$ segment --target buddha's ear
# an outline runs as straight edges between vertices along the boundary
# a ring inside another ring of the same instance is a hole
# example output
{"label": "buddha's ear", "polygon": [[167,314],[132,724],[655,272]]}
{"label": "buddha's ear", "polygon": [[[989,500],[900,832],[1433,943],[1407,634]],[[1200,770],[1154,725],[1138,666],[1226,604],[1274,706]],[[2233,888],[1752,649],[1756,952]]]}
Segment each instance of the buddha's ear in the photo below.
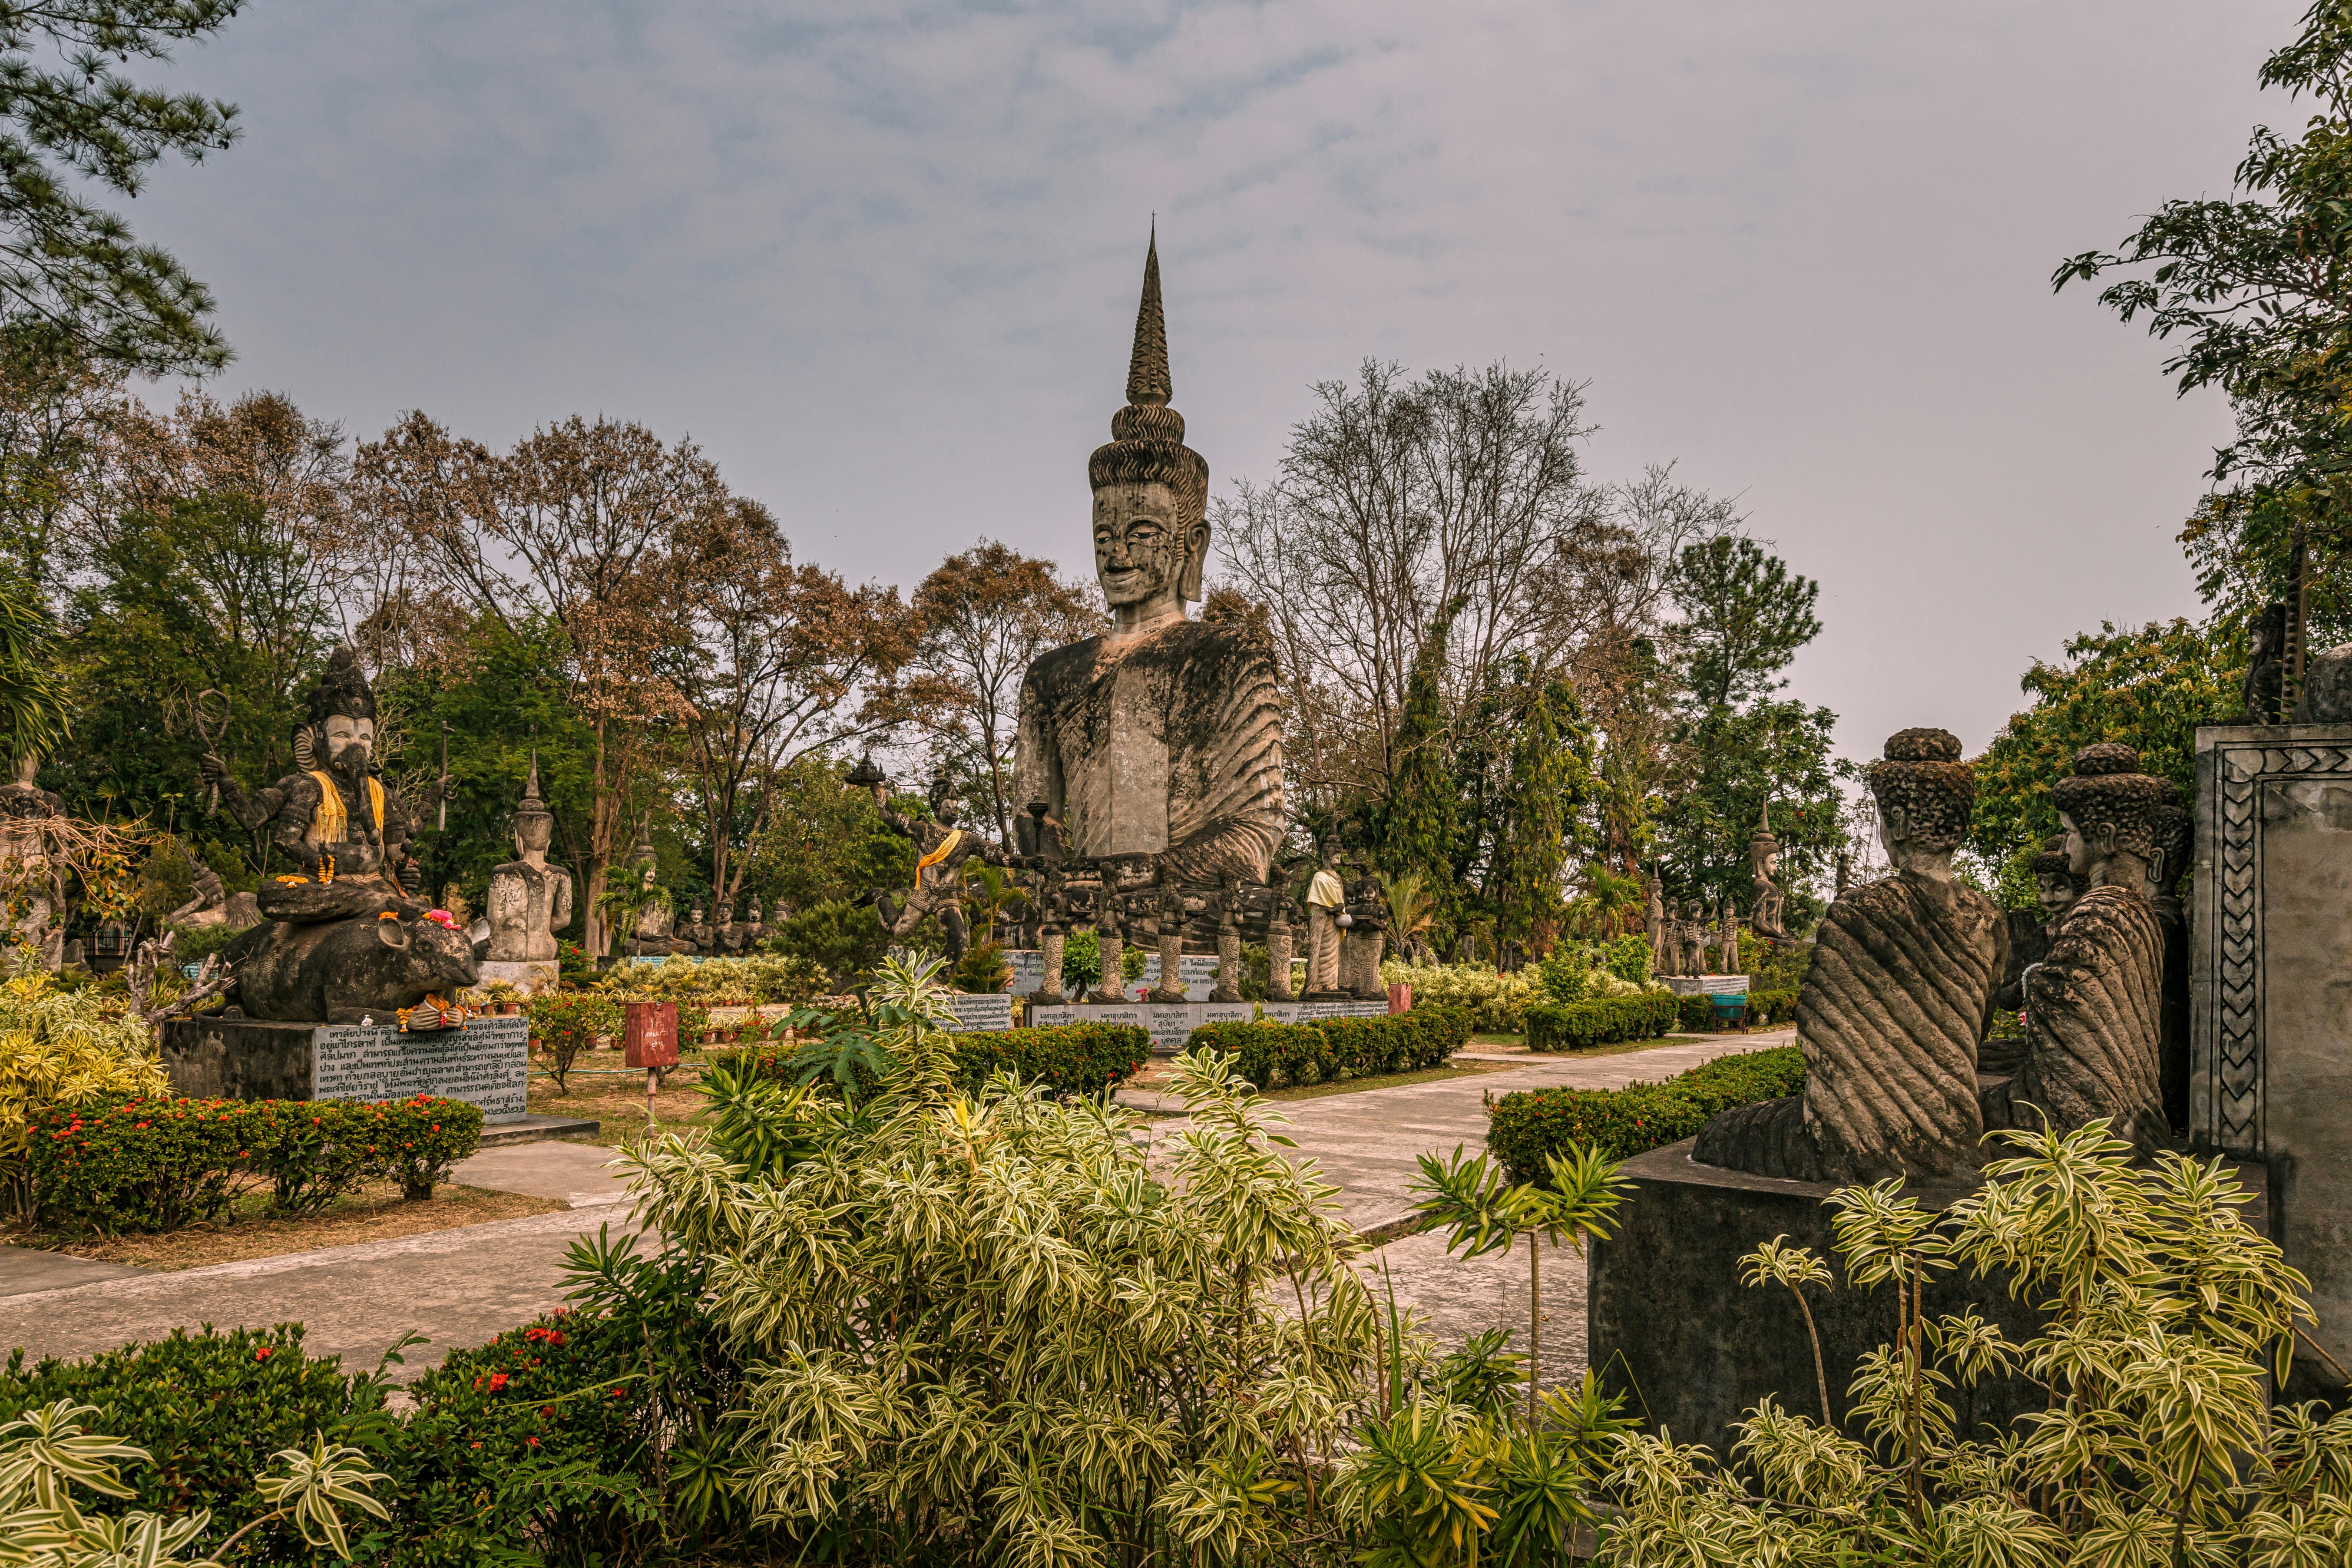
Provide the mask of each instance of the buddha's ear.
{"label": "buddha's ear", "polygon": [[1203,575],[1210,538],[1210,527],[1204,520],[1194,524],[1188,536],[1186,555],[1179,584],[1180,598],[1186,603],[1199,602],[1202,596]]}

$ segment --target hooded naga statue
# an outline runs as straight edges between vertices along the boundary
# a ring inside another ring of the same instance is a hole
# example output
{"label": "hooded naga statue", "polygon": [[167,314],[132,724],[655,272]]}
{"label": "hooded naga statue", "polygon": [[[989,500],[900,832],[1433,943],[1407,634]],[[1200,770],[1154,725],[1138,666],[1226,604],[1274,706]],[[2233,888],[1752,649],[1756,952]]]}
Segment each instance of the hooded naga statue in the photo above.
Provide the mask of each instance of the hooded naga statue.
{"label": "hooded naga statue", "polygon": [[1184,420],[1173,408],[1155,237],[1148,251],[1126,400],[1112,420],[1113,440],[1090,456],[1095,563],[1113,622],[1108,632],[1049,652],[1028,668],[1020,692],[1015,757],[1016,797],[1047,804],[1042,822],[1017,822],[1024,855],[1064,853],[1096,859],[1151,856],[1189,889],[1220,890],[1227,875],[1262,886],[1285,826],[1278,689],[1268,648],[1242,625],[1189,619],[1185,604],[1200,597],[1208,546],[1206,459],[1183,445]]}

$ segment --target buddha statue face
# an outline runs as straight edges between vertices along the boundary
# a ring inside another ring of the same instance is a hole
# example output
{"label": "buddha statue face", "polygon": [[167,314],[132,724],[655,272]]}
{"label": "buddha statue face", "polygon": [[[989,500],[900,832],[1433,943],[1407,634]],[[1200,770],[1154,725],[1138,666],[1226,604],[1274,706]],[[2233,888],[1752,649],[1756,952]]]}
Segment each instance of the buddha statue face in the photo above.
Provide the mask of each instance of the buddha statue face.
{"label": "buddha statue face", "polygon": [[543,811],[519,813],[514,821],[514,839],[518,854],[529,858],[543,857],[551,841],[552,816]]}
{"label": "buddha statue face", "polygon": [[1108,484],[1094,492],[1093,533],[1098,582],[1118,625],[1129,626],[1181,614],[1192,563],[1206,539],[1205,522],[1188,523],[1173,488],[1161,482]]}

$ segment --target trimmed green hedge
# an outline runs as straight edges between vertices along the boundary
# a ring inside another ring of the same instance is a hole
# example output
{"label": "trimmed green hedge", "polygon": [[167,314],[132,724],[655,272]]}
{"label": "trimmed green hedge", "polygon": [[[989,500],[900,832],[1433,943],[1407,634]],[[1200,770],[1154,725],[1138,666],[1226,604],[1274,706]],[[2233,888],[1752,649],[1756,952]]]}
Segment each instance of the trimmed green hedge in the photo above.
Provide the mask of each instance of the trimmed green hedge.
{"label": "trimmed green hedge", "polygon": [[1467,1009],[1416,1006],[1402,1015],[1383,1017],[1336,1018],[1299,1024],[1267,1022],[1206,1024],[1191,1032],[1187,1049],[1213,1049],[1234,1058],[1234,1069],[1261,1089],[1425,1069],[1441,1066],[1468,1040],[1473,1017]]}
{"label": "trimmed green hedge", "polygon": [[1617,1090],[1551,1089],[1507,1093],[1492,1104],[1486,1142],[1515,1183],[1539,1179],[1548,1156],[1565,1153],[1574,1146],[1592,1146],[1617,1161],[1694,1135],[1705,1121],[1725,1109],[1802,1092],[1804,1060],[1798,1047],[1787,1047],[1719,1058],[1662,1082],[1635,1084]]}
{"label": "trimmed green hedge", "polygon": [[45,1110],[32,1118],[27,1162],[37,1212],[46,1224],[106,1233],[168,1231],[218,1215],[229,1207],[238,1176],[268,1177],[279,1212],[316,1212],[365,1180],[396,1180],[409,1197],[424,1197],[479,1144],[483,1112],[468,1102],[423,1096],[386,1102],[144,1099]]}
{"label": "trimmed green hedge", "polygon": [[1714,1026],[1713,998],[1709,994],[1681,994],[1677,998],[1677,1032],[1688,1034],[1711,1032]]}
{"label": "trimmed green hedge", "polygon": [[[963,1033],[955,1036],[961,1085],[972,1092],[991,1075],[1008,1068],[1026,1082],[1042,1086],[1056,1097],[1096,1093],[1114,1087],[1132,1075],[1150,1057],[1150,1034],[1140,1026],[1098,1023]],[[793,1053],[791,1047],[765,1046],[709,1051],[706,1060],[786,1082],[798,1076],[787,1066]]]}
{"label": "trimmed green hedge", "polygon": [[1634,996],[1601,998],[1530,1007],[1526,1015],[1526,1039],[1530,1051],[1544,1052],[1583,1049],[1601,1045],[1658,1037],[1669,1032],[1678,1019],[1677,998],[1668,993],[1651,993]]}
{"label": "trimmed green hedge", "polygon": [[1754,991],[1750,993],[1747,1022],[1752,1026],[1785,1024],[1793,1017],[1798,995],[1796,988]]}

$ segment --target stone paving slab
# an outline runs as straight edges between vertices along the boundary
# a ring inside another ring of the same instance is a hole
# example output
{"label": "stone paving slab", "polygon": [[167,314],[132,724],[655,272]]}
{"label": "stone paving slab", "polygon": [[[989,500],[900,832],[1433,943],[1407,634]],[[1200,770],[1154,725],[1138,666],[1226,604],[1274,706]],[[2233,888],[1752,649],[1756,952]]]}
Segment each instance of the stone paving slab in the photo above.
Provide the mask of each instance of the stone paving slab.
{"label": "stone paving slab", "polygon": [[77,1357],[166,1335],[173,1327],[264,1328],[289,1321],[306,1324],[305,1349],[315,1355],[341,1355],[349,1370],[366,1370],[405,1331],[424,1332],[433,1343],[412,1348],[395,1376],[405,1383],[439,1363],[452,1349],[474,1346],[562,1304],[561,1263],[572,1240],[608,1219],[625,1231],[625,1212],[604,1205],[583,1212],[560,1211],[378,1242],[0,1297],[0,1353],[21,1345],[30,1360],[45,1356]]}
{"label": "stone paving slab", "polygon": [[89,1259],[38,1249],[0,1245],[0,1298],[62,1289],[100,1280],[139,1276],[151,1271],[134,1266]]}
{"label": "stone paving slab", "polygon": [[574,1209],[617,1204],[625,1196],[626,1183],[621,1171],[608,1168],[618,1151],[601,1145],[560,1142],[542,1142],[486,1148],[452,1168],[452,1179],[464,1185],[567,1200]]}

